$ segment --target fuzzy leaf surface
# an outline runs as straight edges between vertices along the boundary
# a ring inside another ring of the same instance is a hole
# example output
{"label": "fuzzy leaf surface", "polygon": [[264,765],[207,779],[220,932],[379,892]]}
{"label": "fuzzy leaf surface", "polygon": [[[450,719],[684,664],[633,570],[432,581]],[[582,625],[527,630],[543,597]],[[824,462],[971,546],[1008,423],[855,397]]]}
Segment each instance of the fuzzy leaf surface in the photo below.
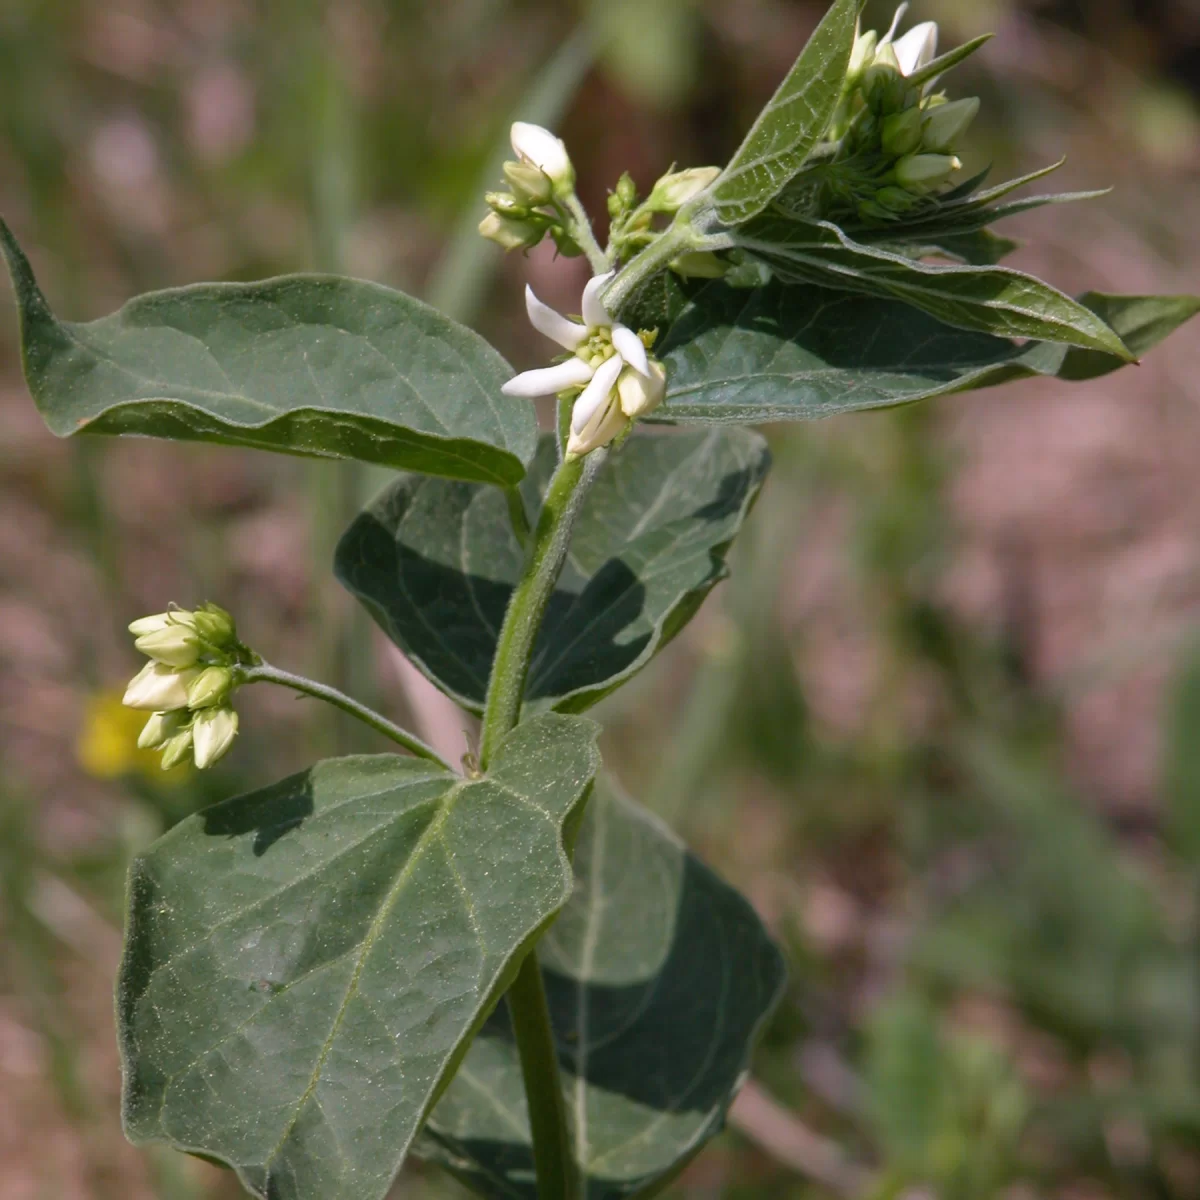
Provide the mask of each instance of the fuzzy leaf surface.
{"label": "fuzzy leaf surface", "polygon": [[12,232],[0,221],[0,245],[12,275],[20,317],[24,367],[29,389],[47,426],[60,437],[83,432],[206,441],[308,456],[350,459],[455,478],[510,484],[518,482],[536,443],[536,417],[528,404],[501,396],[500,388],[513,371],[484,339],[417,300],[381,285],[335,276],[293,275],[251,284],[201,284],[142,295],[108,317],[86,323],[64,322],[52,313]]}
{"label": "fuzzy leaf surface", "polygon": [[[744,1077],[752,1048],[783,987],[783,959],[748,902],[696,859],[666,827],[603,780],[588,808],[575,857],[577,890],[538,949],[558,1046],[567,1111],[573,1121],[582,1200],[609,1200],[655,1193],[718,1131]],[[414,1149],[418,1155],[440,1163],[485,1197],[537,1200],[520,1067],[505,1011],[498,1009],[473,1044],[461,1070],[438,1104]]]}
{"label": "fuzzy leaf surface", "polygon": [[[586,499],[572,537],[571,549],[534,648],[526,697],[528,706],[581,712],[640,669],[686,624],[710,589],[726,575],[724,555],[758,492],[770,463],[765,441],[751,430],[727,429],[668,436],[636,435],[609,458]],[[338,546],[335,566],[338,577],[364,604],[387,634],[438,687],[472,711],[480,711],[506,605],[523,568],[524,552],[512,530],[504,497],[495,489],[406,475],[394,483],[353,523]],[[557,462],[554,438],[545,436],[520,491],[531,522]]]}
{"label": "fuzzy leaf surface", "polygon": [[[657,415],[663,420],[715,422],[757,422],[816,418],[851,411],[892,406],[1034,376],[1081,380],[1100,376],[1125,365],[1116,356],[1041,342],[1021,343],[950,327],[906,304],[813,287],[787,287],[777,283],[749,292],[713,284],[699,292],[671,329],[662,349],[668,368],[668,399]],[[1197,313],[1200,299],[1188,296],[1110,296],[1088,293],[1079,300],[1113,326],[1134,354],[1144,353]]]}
{"label": "fuzzy leaf surface", "polygon": [[118,988],[126,1131],[135,1142],[159,1141],[229,1163],[250,1192],[267,1200],[383,1200],[422,1121],[534,935],[560,910],[572,891],[572,871],[564,846],[598,764],[593,723],[547,713],[511,733],[486,777],[469,781],[425,761],[390,755],[328,760],[269,788],[225,802],[186,819],[133,861],[129,924]]}
{"label": "fuzzy leaf surface", "polygon": [[761,212],[800,169],[828,127],[838,103],[854,43],[859,0],[836,0],[813,34],[794,65],[752,127],[743,142],[707,194],[708,214],[722,225],[736,226]]}

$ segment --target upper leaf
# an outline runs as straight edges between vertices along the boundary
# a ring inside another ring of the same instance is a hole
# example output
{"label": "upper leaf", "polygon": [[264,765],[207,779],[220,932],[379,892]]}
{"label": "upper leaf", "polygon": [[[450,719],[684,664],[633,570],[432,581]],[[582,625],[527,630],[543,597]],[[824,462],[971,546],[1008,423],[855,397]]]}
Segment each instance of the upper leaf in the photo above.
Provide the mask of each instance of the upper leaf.
{"label": "upper leaf", "polygon": [[738,245],[765,261],[781,281],[819,285],[902,300],[955,327],[1012,337],[1024,337],[1102,351],[1127,361],[1133,358],[1116,333],[1095,313],[1042,281],[1009,268],[927,264],[879,247],[857,243],[831,222],[764,216],[737,232]]}
{"label": "upper leaf", "polygon": [[24,255],[8,228],[0,221],[0,243],[13,278],[20,315],[25,371],[30,391],[49,428],[60,437],[77,433],[136,434],[238,445],[311,456],[352,459],[457,478],[512,485],[522,477],[536,440],[536,417],[528,404],[504,399],[499,390],[512,371],[484,339],[409,296],[375,284],[332,276],[294,275],[252,284],[202,284],[139,296],[109,317],[81,325],[58,320],[50,311]]}
{"label": "upper leaf", "polygon": [[737,225],[760,213],[800,169],[828,127],[838,104],[854,43],[859,0],[835,0],[786,78],[756,120],[748,135],[704,198],[717,222],[727,226]]}
{"label": "upper leaf", "polygon": [[[665,436],[634,437],[607,461],[587,497],[573,533],[570,553],[535,644],[525,700],[533,706],[580,712],[637,671],[678,632],[725,573],[724,550],[736,534],[764,478],[770,460],[764,441],[751,431],[734,429]],[[474,712],[482,708],[499,631],[511,593],[520,577],[526,557],[511,528],[505,498],[496,490],[408,476],[395,481],[350,527],[336,551],[336,573],[401,648],[436,685]],[[556,440],[545,436],[521,489],[528,514],[535,514],[556,463]]]}
{"label": "upper leaf", "polygon": [[[694,858],[668,829],[603,781],[588,809],[575,856],[577,890],[538,949],[559,1051],[566,1108],[572,1119],[581,1197],[600,1200],[651,1194],[673,1176],[719,1129],[746,1072],[750,1051],[784,984],[782,957],[747,901]],[[445,1165],[484,1196],[536,1200],[529,1133],[519,1062],[504,1010],[499,1009],[481,1032],[415,1146],[415,1153]]]}
{"label": "upper leaf", "polygon": [[[778,284],[748,292],[713,284],[700,291],[672,328],[662,351],[668,366],[668,400],[658,415],[665,420],[754,422],[822,417],[848,411],[891,406],[1036,375],[1076,380],[1096,377],[1123,366],[1123,360],[1111,355],[1040,342],[1020,345],[1006,339],[954,329],[905,304],[812,287],[787,287]],[[1148,350],[1200,310],[1197,297],[1119,297],[1088,294],[1080,302],[1104,316],[1136,355]]]}
{"label": "upper leaf", "polygon": [[469,781],[424,761],[387,755],[329,760],[262,791],[229,800],[183,821],[133,862],[129,881],[130,916],[118,991],[126,1129],[133,1141],[161,1141],[229,1163],[250,1191],[267,1200],[382,1200],[434,1100],[535,936],[566,902],[573,882],[563,834],[579,809],[598,764],[593,723],[549,713],[522,725],[505,739],[486,778]]}

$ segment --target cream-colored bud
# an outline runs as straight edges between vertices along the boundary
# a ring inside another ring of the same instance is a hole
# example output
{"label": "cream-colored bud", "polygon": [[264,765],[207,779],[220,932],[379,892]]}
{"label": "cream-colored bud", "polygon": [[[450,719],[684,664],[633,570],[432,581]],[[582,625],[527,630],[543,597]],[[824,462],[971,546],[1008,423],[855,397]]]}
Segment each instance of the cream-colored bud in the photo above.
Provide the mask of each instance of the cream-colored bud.
{"label": "cream-colored bud", "polygon": [[649,211],[670,214],[674,213],[687,202],[705,191],[721,174],[721,167],[703,167],[689,169],[664,175],[656,183],[645,205]]}
{"label": "cream-colored bud", "polygon": [[617,387],[621,410],[625,417],[634,419],[646,416],[660,405],[665,397],[666,383],[665,366],[656,360],[649,360],[650,378],[628,367],[623,370],[618,380]]}
{"label": "cream-colored bud", "polygon": [[503,173],[517,201],[528,206],[539,206],[549,203],[553,195],[553,185],[548,176],[539,168],[529,163],[508,161],[503,165]]}
{"label": "cream-colored bud", "polygon": [[582,430],[577,433],[572,429],[566,451],[567,457],[580,457],[609,444],[629,426],[629,420],[622,411],[618,396],[614,391],[613,397],[595,413]]}
{"label": "cream-colored bud", "polygon": [[191,752],[193,744],[193,736],[190,726],[169,739],[162,748],[161,766],[163,770],[169,770],[183,762]]}
{"label": "cream-colored bud", "polygon": [[188,688],[200,673],[197,669],[179,670],[158,662],[150,662],[130,681],[123,698],[123,704],[131,708],[155,712],[163,712],[188,707]]}
{"label": "cream-colored bud", "polygon": [[173,613],[165,612],[140,618],[132,622],[128,626],[129,631],[135,638],[159,631],[172,625]]}
{"label": "cream-colored bud", "polygon": [[567,192],[574,186],[575,172],[564,143],[552,133],[541,126],[524,122],[515,122],[511,128],[511,140],[514,151],[522,163],[538,168],[549,178],[556,192]]}
{"label": "cream-colored bud", "polygon": [[917,154],[904,157],[896,164],[895,175],[897,182],[909,191],[919,195],[927,194],[935,190],[948,180],[951,175],[963,165],[957,157],[933,154]]}
{"label": "cream-colored bud", "polygon": [[958,139],[963,136],[976,118],[980,109],[980,101],[977,96],[936,106],[930,109],[924,122],[922,142],[925,150],[935,153],[948,154],[953,150]]}
{"label": "cream-colored bud", "polygon": [[190,719],[186,710],[176,710],[169,712],[157,712],[152,714],[141,731],[137,744],[140,749],[158,749],[183,729]]}
{"label": "cream-colored bud", "polygon": [[482,236],[500,245],[507,251],[515,249],[532,247],[540,242],[544,233],[544,225],[538,222],[501,216],[494,211],[488,213],[480,223],[478,229]]}
{"label": "cream-colored bud", "polygon": [[878,41],[878,35],[876,31],[870,30],[863,34],[859,34],[855,40],[848,68],[848,79],[853,82],[870,66],[874,59]]}
{"label": "cream-colored bud", "polygon": [[684,277],[695,278],[722,278],[729,272],[730,264],[711,251],[692,251],[679,256],[668,264],[671,270]]}
{"label": "cream-colored bud", "polygon": [[211,665],[198,673],[187,689],[187,706],[193,710],[207,708],[221,704],[226,700],[233,688],[233,674],[228,668]]}
{"label": "cream-colored bud", "polygon": [[191,729],[194,744],[195,764],[200,769],[205,769],[215,763],[227,753],[236,737],[239,723],[237,713],[228,706],[207,709],[196,714]]}
{"label": "cream-colored bud", "polygon": [[200,640],[195,629],[181,624],[171,624],[166,627],[136,638],[135,649],[159,662],[177,668],[186,668],[195,665],[199,659],[201,648]]}

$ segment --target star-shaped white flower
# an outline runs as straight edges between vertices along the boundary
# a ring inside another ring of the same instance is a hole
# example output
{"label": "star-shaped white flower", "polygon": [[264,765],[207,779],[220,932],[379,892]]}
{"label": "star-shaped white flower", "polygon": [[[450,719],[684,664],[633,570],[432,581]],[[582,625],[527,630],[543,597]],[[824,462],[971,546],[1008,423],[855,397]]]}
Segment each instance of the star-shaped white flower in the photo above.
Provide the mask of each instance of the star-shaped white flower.
{"label": "star-shaped white flower", "polygon": [[541,302],[527,284],[526,305],[531,324],[540,332],[574,355],[557,366],[522,372],[501,388],[505,395],[532,398],[583,389],[573,406],[569,453],[582,454],[612,440],[633,417],[644,415],[659,404],[665,391],[665,374],[660,364],[651,362],[641,338],[631,329],[614,321],[600,300],[600,293],[615,274],[611,272],[592,278],[585,287],[582,299],[582,322],[569,319]]}

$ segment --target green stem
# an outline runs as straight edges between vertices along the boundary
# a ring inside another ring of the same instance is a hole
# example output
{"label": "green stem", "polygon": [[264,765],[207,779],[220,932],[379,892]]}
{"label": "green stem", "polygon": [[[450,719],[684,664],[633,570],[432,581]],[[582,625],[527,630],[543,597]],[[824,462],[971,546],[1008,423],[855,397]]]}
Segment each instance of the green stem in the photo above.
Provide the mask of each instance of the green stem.
{"label": "green stem", "polygon": [[602,295],[603,302],[608,311],[615,316],[620,312],[621,307],[642,283],[664,269],[674,258],[696,247],[698,236],[695,230],[688,224],[670,227],[628,263],[608,286]]}
{"label": "green stem", "polygon": [[558,1059],[541,970],[535,952],[529,952],[506,996],[520,1058],[529,1116],[539,1200],[578,1200],[578,1172],[575,1167],[559,1071]]}
{"label": "green stem", "polygon": [[584,251],[594,274],[598,275],[608,272],[611,268],[610,260],[595,238],[590,219],[573,189],[565,196],[560,198],[559,203],[571,219],[571,235]]}
{"label": "green stem", "polygon": [[535,639],[566,556],[572,528],[588,489],[607,453],[599,449],[581,458],[564,458],[551,479],[528,553],[524,573],[512,596],[502,626],[490,678],[480,744],[480,766],[485,770],[500,741],[517,725]]}
{"label": "green stem", "polygon": [[260,683],[273,683],[324,701],[364,723],[417,756],[435,763],[449,771],[454,769],[430,747],[412,734],[391,722],[373,710],[334,688],[261,662],[258,666],[240,668],[238,682],[243,684]]}

